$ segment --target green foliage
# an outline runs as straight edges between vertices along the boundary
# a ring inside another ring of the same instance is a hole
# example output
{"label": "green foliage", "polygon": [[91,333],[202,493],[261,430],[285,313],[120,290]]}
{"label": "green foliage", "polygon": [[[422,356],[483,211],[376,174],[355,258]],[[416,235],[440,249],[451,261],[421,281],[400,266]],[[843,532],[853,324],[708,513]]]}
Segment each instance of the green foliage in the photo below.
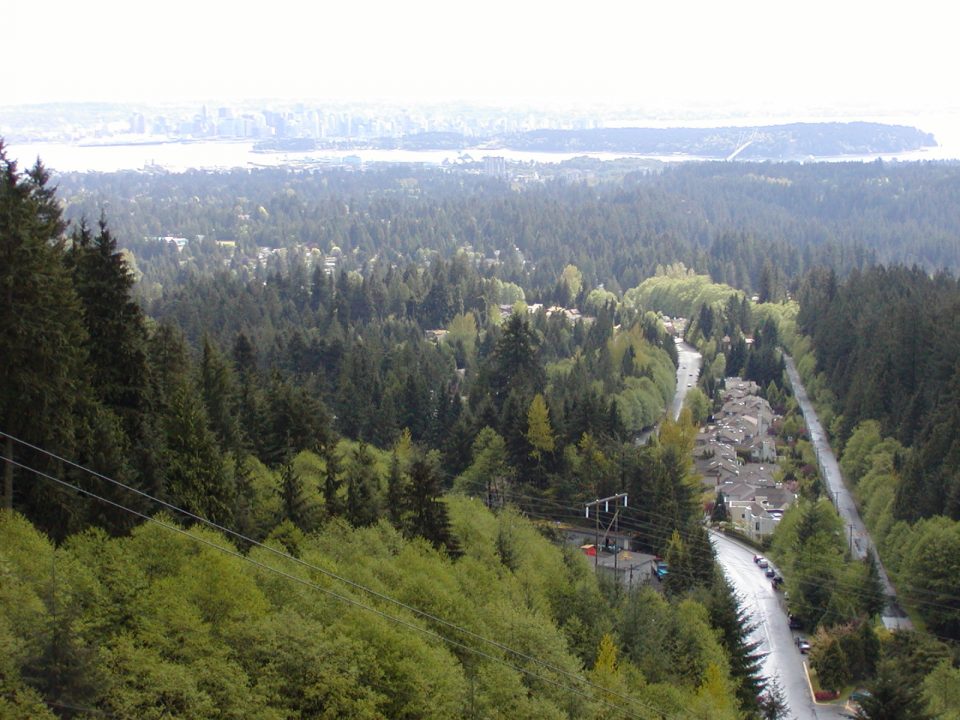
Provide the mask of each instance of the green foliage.
{"label": "green foliage", "polygon": [[710,401],[700,388],[690,388],[684,399],[684,406],[690,410],[692,421],[698,426],[702,425],[711,413],[712,409]]}
{"label": "green foliage", "polygon": [[543,454],[552,453],[555,448],[555,442],[546,403],[542,395],[538,393],[533,398],[528,411],[526,439],[533,449],[530,454],[539,462]]}
{"label": "green foliage", "polygon": [[[776,686],[764,679],[761,674],[761,667],[764,654],[757,652],[761,642],[748,639],[755,629],[741,599],[737,597],[728,581],[719,573],[715,573],[706,602],[711,624],[716,630],[730,662],[730,677],[736,688],[736,696],[742,711],[746,713],[758,705],[763,712],[765,704],[776,705]],[[766,690],[766,699],[758,702],[758,698]]]}
{"label": "green foliage", "polygon": [[515,471],[508,463],[505,443],[502,437],[491,428],[485,427],[477,435],[473,443],[471,465],[454,481],[454,490],[472,495],[484,493],[489,506],[501,505],[508,487],[515,475]]}
{"label": "green foliage", "polygon": [[953,667],[949,662],[943,661],[924,679],[923,689],[929,711],[932,716],[941,720],[957,720],[960,716],[960,669]]}
{"label": "green foliage", "polygon": [[956,593],[956,579],[960,570],[960,523],[941,517],[918,522],[911,530],[909,538],[897,548],[897,554],[902,560],[897,570],[906,583],[905,593],[924,610],[924,615],[932,632],[951,638],[960,637],[960,600]]}
{"label": "green foliage", "polygon": [[791,599],[791,611],[811,629],[822,623],[829,625],[849,622],[875,609],[876,597],[864,592],[867,582],[867,566],[862,563],[846,562],[846,530],[830,502],[825,499],[814,502],[801,499],[786,512],[774,536],[771,553],[776,559],[783,572]]}
{"label": "green foliage", "polygon": [[912,720],[926,720],[929,716],[925,709],[920,687],[906,682],[904,677],[900,675],[896,666],[891,663],[882,663],[877,676],[873,683],[868,685],[869,693],[859,701],[860,707],[856,716],[861,720],[899,720],[904,717]]}
{"label": "green foliage", "polygon": [[[40,163],[25,173],[19,172],[0,143],[0,344],[4,347],[0,357],[0,428],[31,443],[71,452],[75,447],[76,410],[86,391],[82,381],[87,334],[82,321],[82,307],[64,262],[63,223],[57,202],[48,184],[49,175]],[[13,465],[6,464],[4,479],[4,506],[24,508],[39,517],[41,508],[51,530],[68,533],[75,521],[71,523],[61,502],[30,481],[15,491]],[[41,469],[51,469],[51,463],[18,450],[18,456]],[[13,442],[5,441],[4,454],[13,454]]]}
{"label": "green foliage", "polygon": [[645,280],[638,286],[625,292],[623,301],[626,308],[654,310],[672,317],[692,317],[697,309],[704,306],[723,305],[729,297],[739,294],[735,288],[716,283],[707,275],[698,275],[680,270],[680,272],[656,275]]}
{"label": "green foliage", "polygon": [[834,692],[844,687],[851,679],[849,660],[838,639],[831,635],[821,634],[815,640],[810,652],[810,665],[816,671],[820,685],[823,689]]}

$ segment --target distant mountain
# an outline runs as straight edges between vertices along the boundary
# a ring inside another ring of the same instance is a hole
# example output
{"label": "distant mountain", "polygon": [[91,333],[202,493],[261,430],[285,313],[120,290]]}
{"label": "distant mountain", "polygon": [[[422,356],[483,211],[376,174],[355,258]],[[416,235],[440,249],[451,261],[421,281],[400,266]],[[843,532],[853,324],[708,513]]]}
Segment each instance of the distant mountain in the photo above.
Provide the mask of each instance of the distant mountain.
{"label": "distant mountain", "polygon": [[[756,160],[787,160],[817,157],[901,152],[936,146],[935,137],[914,127],[865,122],[800,123],[755,127],[689,128],[610,128],[575,130],[544,129],[503,135],[485,139],[482,144],[492,150],[501,149],[548,152],[616,152],[657,155],[680,154],[719,159],[732,157]],[[412,135],[392,144],[410,149],[449,149],[455,141],[450,133],[438,134]],[[477,144],[477,139],[462,137],[463,148]]]}

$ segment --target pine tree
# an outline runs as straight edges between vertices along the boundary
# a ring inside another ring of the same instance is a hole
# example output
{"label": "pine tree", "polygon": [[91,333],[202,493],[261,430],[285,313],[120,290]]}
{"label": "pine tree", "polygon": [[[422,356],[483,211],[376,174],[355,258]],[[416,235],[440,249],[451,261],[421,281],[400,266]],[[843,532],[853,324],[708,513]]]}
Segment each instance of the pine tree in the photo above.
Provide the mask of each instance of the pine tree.
{"label": "pine tree", "polygon": [[718,490],[711,516],[711,520],[714,522],[725,522],[728,518],[726,506],[726,500],[722,490]]}
{"label": "pine tree", "polygon": [[204,336],[200,372],[200,383],[203,399],[212,429],[222,449],[226,451],[232,451],[240,446],[240,431],[237,416],[237,392],[235,376],[232,369],[224,357],[211,343],[209,337]]}
{"label": "pine tree", "polygon": [[816,670],[821,687],[829,691],[837,691],[845,685],[850,679],[849,663],[838,639],[834,636],[822,632],[810,655],[810,665]]}
{"label": "pine tree", "polygon": [[451,530],[446,505],[441,496],[443,489],[439,473],[435,466],[436,458],[421,455],[412,461],[409,472],[410,480],[408,488],[406,505],[410,510],[408,530],[410,534],[423,537],[438,548],[444,548],[452,556],[459,555],[460,550]]}
{"label": "pine tree", "polygon": [[325,463],[324,486],[323,492],[327,516],[332,517],[342,515],[344,510],[343,500],[340,496],[340,489],[343,483],[340,473],[340,456],[337,450],[337,439],[331,436],[324,445],[322,449]]}
{"label": "pine tree", "polygon": [[347,498],[346,518],[357,528],[375,523],[379,515],[378,491],[379,481],[374,464],[374,460],[366,443],[360,442],[352,457],[346,472]]}
{"label": "pine tree", "polygon": [[87,333],[86,349],[90,368],[88,375],[99,398],[120,416],[131,439],[137,442],[143,434],[142,416],[147,410],[147,396],[146,327],[142,311],[132,295],[135,278],[110,231],[105,216],[100,217],[98,234],[94,238],[83,220],[72,234],[66,262],[72,271],[74,286],[82,303],[84,323]]}
{"label": "pine tree", "polygon": [[[75,443],[74,411],[80,398],[89,391],[82,385],[85,340],[80,305],[64,263],[63,226],[59,206],[48,184],[49,175],[39,162],[25,174],[18,173],[15,161],[9,161],[0,141],[0,379],[0,430],[50,450],[71,456]],[[64,498],[40,481],[25,483],[14,498],[14,467],[7,462],[4,474],[4,506],[19,507],[35,519],[44,518],[43,527],[63,535],[66,518],[60,511],[67,511]],[[14,448],[13,441],[4,437],[4,454],[42,469],[53,469],[43,457]]]}
{"label": "pine tree", "polygon": [[391,462],[387,482],[387,513],[392,524],[396,527],[401,527],[404,511],[403,505],[406,494],[406,483],[399,455],[398,449],[394,448],[391,457]]}
{"label": "pine tree", "polygon": [[860,602],[863,610],[869,619],[882,613],[886,604],[886,598],[883,584],[880,577],[879,568],[875,554],[871,549],[864,561],[865,565],[864,582],[863,588],[860,594]]}
{"label": "pine tree", "polygon": [[[729,657],[731,678],[736,684],[736,692],[741,708],[747,716],[759,704],[763,712],[763,702],[760,698],[764,685],[761,669],[764,654],[757,651],[761,642],[748,640],[755,627],[741,601],[735,594],[732,587],[722,574],[717,572],[706,603],[712,625],[719,633],[719,638]],[[776,686],[768,683],[766,689],[771,699],[776,696]]]}
{"label": "pine tree", "polygon": [[922,684],[907,682],[892,662],[888,661],[881,663],[875,680],[868,685],[869,694],[859,700],[860,707],[856,716],[860,720],[927,720],[930,716],[927,711]]}
{"label": "pine tree", "polygon": [[309,532],[312,528],[312,515],[311,510],[304,496],[304,489],[302,479],[295,469],[292,460],[285,463],[280,470],[280,490],[282,505],[282,520],[288,520],[302,531]]}
{"label": "pine tree", "polygon": [[166,474],[166,496],[172,503],[204,518],[222,524],[229,523],[234,502],[234,490],[229,482],[222,456],[208,422],[205,410],[194,388],[185,382],[173,391],[168,412],[165,417],[165,430],[166,444],[163,457]]}

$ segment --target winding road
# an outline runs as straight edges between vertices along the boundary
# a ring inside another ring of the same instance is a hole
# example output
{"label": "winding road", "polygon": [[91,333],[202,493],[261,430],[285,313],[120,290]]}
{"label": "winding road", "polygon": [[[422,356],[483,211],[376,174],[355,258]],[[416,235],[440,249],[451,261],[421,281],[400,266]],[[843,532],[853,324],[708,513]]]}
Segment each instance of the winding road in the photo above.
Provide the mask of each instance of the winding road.
{"label": "winding road", "polygon": [[[765,676],[779,682],[790,710],[788,717],[794,720],[831,720],[851,717],[841,706],[815,703],[807,677],[803,657],[795,645],[796,634],[789,629],[788,618],[780,593],[774,591],[770,581],[753,561],[754,551],[737,542],[718,533],[711,533],[718,561],[750,617],[754,628],[751,639],[759,642],[758,651],[765,654],[762,671]],[[691,346],[684,342],[677,342],[679,356],[675,397],[671,406],[671,413],[675,420],[679,415],[687,390],[696,385],[702,362],[701,355]],[[853,504],[852,498],[848,498],[848,503]]]}

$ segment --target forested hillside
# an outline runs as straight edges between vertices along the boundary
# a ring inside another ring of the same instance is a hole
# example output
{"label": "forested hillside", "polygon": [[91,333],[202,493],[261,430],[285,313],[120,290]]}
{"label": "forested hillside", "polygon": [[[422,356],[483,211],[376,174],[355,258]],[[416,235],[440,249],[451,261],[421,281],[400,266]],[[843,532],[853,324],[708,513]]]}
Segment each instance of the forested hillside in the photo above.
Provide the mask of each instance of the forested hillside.
{"label": "forested hillside", "polygon": [[[0,423],[5,458],[0,591],[0,710],[4,717],[595,717],[756,717],[769,702],[736,600],[714,565],[690,460],[694,427],[688,418],[665,425],[659,442],[639,447],[632,438],[661,417],[674,389],[675,344],[654,314],[594,295],[588,319],[557,310],[529,312],[518,284],[481,273],[466,254],[369,272],[329,274],[289,258],[262,274],[223,270],[180,276],[146,315],[132,299],[135,279],[106,213],[93,228],[83,221],[67,226],[42,165],[24,173],[0,157],[0,280],[3,288]],[[650,550],[670,553],[678,569],[665,591],[630,591],[600,583],[581,557],[547,542],[511,505],[552,520],[582,513],[582,500],[626,489],[634,499],[621,520]],[[569,301],[583,294],[583,275],[571,264],[551,281]]]}
{"label": "forested hillside", "polygon": [[[297,255],[336,253],[337,269],[367,271],[369,265],[419,265],[436,255],[448,261],[463,248],[485,273],[522,286],[530,300],[566,302],[556,281],[565,266],[573,263],[582,273],[586,292],[600,285],[619,294],[654,274],[657,266],[676,262],[750,293],[777,300],[810,268],[826,265],[841,275],[874,262],[897,263],[956,271],[960,265],[960,169],[950,164],[876,163],[792,164],[706,163],[671,166],[658,173],[636,173],[594,186],[556,182],[518,186],[466,173],[400,166],[354,172],[340,170],[310,173],[270,170],[152,175],[137,173],[62,176],[56,179],[67,219],[96,218],[106,209],[114,232],[135,255],[137,270],[143,273],[142,294],[155,299],[177,284],[181,272],[212,273],[225,267],[254,272],[258,250],[299,247]],[[188,241],[182,251],[152,238],[175,235]]]}
{"label": "forested hillside", "polygon": [[842,465],[847,481],[855,485],[866,521],[901,591],[909,598],[934,633],[954,641],[960,638],[960,602],[954,585],[960,557],[960,486],[957,476],[960,429],[957,414],[960,367],[957,362],[960,339],[955,317],[960,305],[960,287],[952,275],[931,276],[916,269],[876,267],[841,280],[828,272],[813,273],[804,281],[797,324],[808,335],[812,351],[802,365],[828,412],[833,413],[830,431],[843,450]]}
{"label": "forested hillside", "polygon": [[[748,624],[718,570],[701,520],[706,502],[691,461],[696,425],[710,414],[721,378],[738,374],[757,381],[784,418],[783,480],[797,481],[803,499],[775,543],[805,616],[850,643],[869,640],[870,569],[845,563],[842,538],[822,503],[811,450],[783,380],[781,341],[808,351],[801,365],[836,416],[829,419],[883,550],[939,636],[958,638],[954,595],[956,491],[956,281],[951,274],[870,266],[879,257],[956,269],[960,223],[956,168],[946,165],[689,165],[600,185],[554,183],[521,187],[456,172],[405,168],[327,173],[257,172],[64,176],[54,186],[42,166],[23,172],[0,153],[0,338],[0,430],[5,458],[0,591],[0,714],[15,716],[295,717],[777,717],[776,693],[759,676]],[[620,492],[631,496],[618,521],[644,549],[670,558],[673,570],[659,591],[628,591],[598,581],[579,555],[554,546],[556,522],[583,517],[583,503]],[[664,422],[658,438],[640,443],[674,398],[677,356],[672,332],[682,332],[703,354],[704,370],[679,422]],[[882,645],[901,668],[927,656],[915,684],[934,678],[943,645],[899,646],[885,638]]]}

